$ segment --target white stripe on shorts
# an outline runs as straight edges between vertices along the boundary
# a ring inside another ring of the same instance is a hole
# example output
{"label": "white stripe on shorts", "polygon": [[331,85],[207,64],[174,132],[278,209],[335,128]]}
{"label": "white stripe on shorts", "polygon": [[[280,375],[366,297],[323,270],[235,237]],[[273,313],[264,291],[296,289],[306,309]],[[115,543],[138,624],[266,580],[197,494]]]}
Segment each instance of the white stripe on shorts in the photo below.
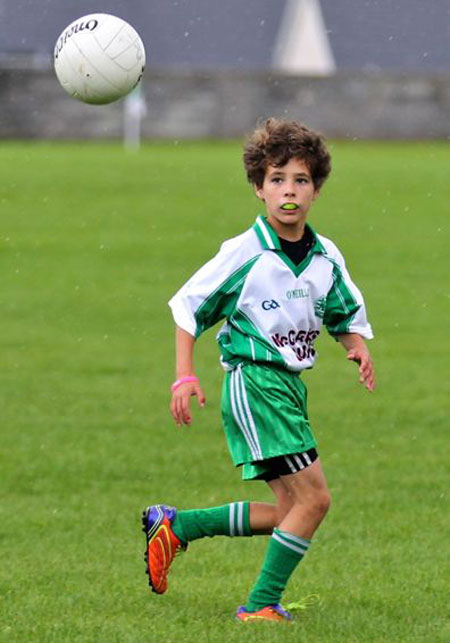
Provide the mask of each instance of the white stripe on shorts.
{"label": "white stripe on shorts", "polygon": [[245,414],[242,418],[243,414],[239,397],[237,391],[238,385],[236,368],[230,374],[230,396],[233,415],[244,436],[252,454],[254,460],[258,460],[258,449],[248,428],[245,423]]}
{"label": "white stripe on shorts", "polygon": [[237,372],[238,380],[240,384],[240,389],[245,409],[250,426],[250,431],[256,447],[258,454],[257,460],[262,460],[263,458],[255,423],[250,409],[246,392],[245,388],[244,381],[240,366],[237,366]]}
{"label": "white stripe on shorts", "polygon": [[296,473],[297,471],[297,470],[290,459],[289,460],[288,456],[284,456],[284,458],[290,469],[291,469],[292,473]]}
{"label": "white stripe on shorts", "polygon": [[293,457],[295,460],[300,469],[301,470],[305,468],[305,466],[298,455],[294,455]]}

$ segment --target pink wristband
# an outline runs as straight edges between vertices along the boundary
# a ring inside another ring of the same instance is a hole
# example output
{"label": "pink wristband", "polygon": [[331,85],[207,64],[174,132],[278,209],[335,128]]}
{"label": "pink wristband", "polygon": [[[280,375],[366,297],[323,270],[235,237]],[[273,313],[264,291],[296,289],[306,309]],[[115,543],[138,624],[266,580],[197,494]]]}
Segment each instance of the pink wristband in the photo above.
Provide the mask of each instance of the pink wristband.
{"label": "pink wristband", "polygon": [[195,376],[186,376],[177,380],[173,383],[171,387],[171,391],[172,393],[178,389],[182,384],[190,382],[199,381],[199,378]]}

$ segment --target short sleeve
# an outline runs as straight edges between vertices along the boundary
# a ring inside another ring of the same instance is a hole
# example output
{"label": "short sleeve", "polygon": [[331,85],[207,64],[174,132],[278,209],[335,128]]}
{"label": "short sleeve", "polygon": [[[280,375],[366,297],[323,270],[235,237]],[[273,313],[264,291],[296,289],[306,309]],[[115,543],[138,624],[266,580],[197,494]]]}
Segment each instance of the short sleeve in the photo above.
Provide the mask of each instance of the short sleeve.
{"label": "short sleeve", "polygon": [[333,336],[345,333],[356,333],[367,339],[373,339],[372,329],[367,319],[366,307],[361,292],[353,282],[346,268],[344,259],[341,253],[335,248],[334,256],[331,260],[333,265],[332,284],[327,296],[323,320],[328,332]]}
{"label": "short sleeve", "polygon": [[192,335],[196,337],[219,321],[232,313],[248,273],[259,255],[248,256],[244,249],[237,247],[233,243],[225,242],[215,256],[197,271],[171,299],[169,303],[176,324]]}

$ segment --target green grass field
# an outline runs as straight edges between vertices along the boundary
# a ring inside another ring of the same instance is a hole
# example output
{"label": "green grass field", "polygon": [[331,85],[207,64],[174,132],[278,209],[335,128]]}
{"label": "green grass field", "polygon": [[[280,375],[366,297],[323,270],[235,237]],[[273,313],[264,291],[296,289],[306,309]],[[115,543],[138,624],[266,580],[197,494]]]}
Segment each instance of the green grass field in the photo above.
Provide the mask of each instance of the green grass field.
{"label": "green grass field", "polygon": [[310,412],[334,503],[308,555],[291,580],[286,593],[287,603],[317,593],[319,604],[299,614],[293,626],[242,626],[232,619],[236,606],[244,601],[262,562],[267,538],[197,540],[174,564],[167,595],[150,595],[144,572],[140,510],[148,503],[163,501],[185,508],[214,505],[238,499],[270,500],[265,483],[243,483],[231,464],[220,425],[219,402],[221,375],[213,330],[199,340],[196,363],[209,401],[189,429],[176,429],[168,415],[169,387],[173,377],[173,330],[167,300],[195,269],[215,252],[222,240],[249,228],[260,208],[241,171],[240,145],[233,143],[146,144],[139,153],[126,153],[119,145],[3,143],[0,151],[1,383],[0,641],[22,642],[209,642],[304,641],[310,643],[448,641],[448,509],[446,435],[448,420],[448,221],[450,147],[444,144],[333,143],[334,172],[310,216],[316,230],[333,239],[344,253],[353,278],[363,290],[377,339],[371,344],[377,370],[378,390],[371,396],[357,382],[356,368],[345,360],[345,352],[326,335],[320,338],[318,366],[304,377],[309,387]]}

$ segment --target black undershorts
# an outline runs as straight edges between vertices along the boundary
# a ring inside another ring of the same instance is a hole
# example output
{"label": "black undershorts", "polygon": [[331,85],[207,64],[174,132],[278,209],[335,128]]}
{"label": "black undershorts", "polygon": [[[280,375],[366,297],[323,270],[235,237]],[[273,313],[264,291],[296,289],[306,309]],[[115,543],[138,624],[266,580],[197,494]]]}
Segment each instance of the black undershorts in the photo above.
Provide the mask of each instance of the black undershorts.
{"label": "black undershorts", "polygon": [[318,457],[317,449],[313,448],[304,452],[271,458],[264,460],[264,464],[268,466],[269,470],[254,479],[261,480],[268,482],[272,480],[277,479],[281,476],[290,475],[296,473],[305,469],[313,463]]}

